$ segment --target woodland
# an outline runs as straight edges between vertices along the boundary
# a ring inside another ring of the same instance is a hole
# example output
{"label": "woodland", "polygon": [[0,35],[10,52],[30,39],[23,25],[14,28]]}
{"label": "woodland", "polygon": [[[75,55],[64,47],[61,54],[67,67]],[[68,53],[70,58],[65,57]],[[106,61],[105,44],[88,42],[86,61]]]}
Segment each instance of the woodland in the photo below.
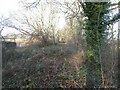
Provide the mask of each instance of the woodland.
{"label": "woodland", "polygon": [[[113,3],[112,1],[106,2],[88,2],[85,0],[82,1],[80,0],[37,0],[33,2],[29,2],[26,0],[21,0],[21,4],[24,10],[19,12],[15,13],[9,18],[0,17],[1,18],[0,22],[1,26],[0,30],[2,31],[4,27],[7,27],[18,30],[20,34],[12,35],[16,38],[20,38],[25,45],[20,47],[12,48],[2,48],[2,89],[13,88],[26,88],[30,89],[35,88],[120,88],[120,27],[119,23],[120,15],[120,2]],[[0,38],[4,38],[5,42],[5,35]],[[117,24],[118,28],[115,27],[115,24]]]}

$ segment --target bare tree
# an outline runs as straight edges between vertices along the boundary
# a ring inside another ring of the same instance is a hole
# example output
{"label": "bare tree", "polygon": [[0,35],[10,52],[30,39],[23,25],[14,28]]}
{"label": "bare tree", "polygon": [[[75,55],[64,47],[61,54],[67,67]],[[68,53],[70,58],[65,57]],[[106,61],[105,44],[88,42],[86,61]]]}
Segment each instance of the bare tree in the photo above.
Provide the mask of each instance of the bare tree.
{"label": "bare tree", "polygon": [[32,2],[30,2],[26,0],[26,1],[23,0],[21,1],[25,8],[30,9],[31,8],[35,8],[40,4],[41,0],[35,0]]}
{"label": "bare tree", "polygon": [[[31,12],[31,10],[26,10],[26,11],[25,13],[20,16],[22,17],[16,17],[17,15],[15,17],[12,24],[10,25],[9,26],[9,27],[17,29],[18,31],[22,33],[28,37],[30,37],[31,42],[32,40],[36,40],[43,43],[49,43],[47,42],[52,41],[54,45],[55,41],[56,36],[55,38],[56,30],[55,32],[56,28],[56,13],[57,13],[56,11],[57,7],[55,3],[54,4],[55,0],[53,0],[49,2],[45,1],[40,1],[42,2],[38,4],[38,8],[33,8]],[[28,13],[26,14],[27,11],[28,12],[30,13]],[[29,8],[31,8],[30,6]]]}
{"label": "bare tree", "polygon": [[2,40],[3,38],[5,42],[5,40],[3,36],[2,37],[2,32],[7,25],[9,21],[8,22],[9,18],[6,18],[2,16],[0,18],[0,37]]}
{"label": "bare tree", "polygon": [[76,44],[79,49],[83,48],[83,34],[82,23],[83,19],[84,19],[82,14],[83,12],[81,6],[80,0],[76,0],[71,2],[66,0],[63,2],[57,2],[57,4],[61,7],[60,10],[63,11],[61,12],[65,14],[66,18],[66,22],[69,23],[70,29],[73,29],[70,31],[74,31],[76,28],[76,34],[74,35],[77,35],[73,38],[76,40],[74,40]]}

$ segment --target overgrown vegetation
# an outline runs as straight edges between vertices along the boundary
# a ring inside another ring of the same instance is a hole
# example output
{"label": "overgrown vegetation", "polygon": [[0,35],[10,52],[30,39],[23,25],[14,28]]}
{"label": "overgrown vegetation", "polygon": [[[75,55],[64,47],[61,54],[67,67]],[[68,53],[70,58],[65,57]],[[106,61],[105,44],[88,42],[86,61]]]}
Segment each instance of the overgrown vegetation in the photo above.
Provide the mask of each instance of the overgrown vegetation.
{"label": "overgrown vegetation", "polygon": [[[10,57],[8,55],[7,58],[5,59],[10,58],[12,58],[12,60],[8,60],[8,62],[5,62],[5,64],[3,68],[3,87],[11,88],[20,87],[26,87],[33,88],[31,87],[37,88],[35,87],[42,88],[46,87],[48,88],[59,87],[63,88],[70,87],[82,87],[85,83],[85,74],[86,76],[84,65],[82,59],[82,55],[81,53],[77,53],[71,48],[65,45],[57,45],[55,46],[48,46],[40,48],[35,50],[35,47],[32,48],[32,49],[29,47],[17,49],[14,51],[15,53],[10,55]],[[2,56],[6,55],[5,56],[9,54],[7,53]],[[12,51],[8,52],[10,53],[14,52]],[[29,54],[29,58],[26,56]],[[26,53],[27,55],[25,55]]]}
{"label": "overgrown vegetation", "polygon": [[[68,2],[70,1],[60,2],[56,1],[58,0],[54,0],[48,1],[39,0],[31,4],[29,2],[25,7],[27,8],[26,12],[19,17],[14,17],[13,22],[6,26],[16,29],[21,33],[21,38],[26,40],[22,41],[27,45],[23,47],[12,48],[6,49],[3,48],[2,53],[3,66],[2,76],[3,80],[2,84],[3,88],[14,88],[18,87],[23,88],[85,88],[104,88],[108,87],[117,88],[119,84],[118,85],[119,80],[117,80],[117,74],[119,74],[119,66],[117,66],[119,55],[119,29],[115,31],[113,27],[115,22],[119,21],[119,14],[111,16],[112,12],[111,13],[112,4],[109,2],[82,2],[79,0]],[[57,23],[59,14],[65,14],[65,20],[66,24],[63,29],[58,28],[60,23]],[[37,9],[32,7],[32,6],[37,7]],[[49,15],[46,17],[46,12]],[[120,5],[118,3],[114,5]],[[45,18],[48,18],[47,21]],[[17,13],[20,14],[22,13]]]}

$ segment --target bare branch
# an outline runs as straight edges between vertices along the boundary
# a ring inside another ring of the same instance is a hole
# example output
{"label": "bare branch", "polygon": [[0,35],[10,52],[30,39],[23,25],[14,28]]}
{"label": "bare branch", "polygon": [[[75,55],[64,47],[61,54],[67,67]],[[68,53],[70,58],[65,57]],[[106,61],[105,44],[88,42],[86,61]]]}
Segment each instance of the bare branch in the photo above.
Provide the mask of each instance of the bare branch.
{"label": "bare branch", "polygon": [[26,5],[24,7],[28,9],[29,8],[33,8],[37,7],[40,3],[41,0],[37,0],[31,3],[26,2]]}

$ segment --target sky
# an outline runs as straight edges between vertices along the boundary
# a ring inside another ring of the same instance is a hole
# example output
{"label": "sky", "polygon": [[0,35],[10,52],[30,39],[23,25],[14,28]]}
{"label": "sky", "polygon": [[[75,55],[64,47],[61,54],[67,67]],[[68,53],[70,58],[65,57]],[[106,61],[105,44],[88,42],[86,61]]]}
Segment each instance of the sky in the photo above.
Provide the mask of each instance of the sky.
{"label": "sky", "polygon": [[[9,14],[13,13],[19,10],[20,8],[19,4],[19,0],[0,0],[0,16],[7,17],[9,17]],[[17,30],[9,28],[5,28],[2,32],[2,34],[3,36],[9,34],[9,33],[13,33],[17,34],[19,32]]]}
{"label": "sky", "polygon": [[16,0],[0,0],[0,14],[7,14],[17,10],[20,8],[18,2],[20,1]]}
{"label": "sky", "polygon": [[[9,16],[9,15],[14,13],[18,12],[18,9],[19,11],[23,9],[22,8],[20,5],[20,0],[0,0],[0,16],[10,17]],[[57,25],[59,26],[56,26],[60,29],[62,29],[63,28],[65,23],[65,19],[63,18],[65,18],[63,14],[61,14],[57,15],[60,17],[58,17],[59,19],[57,23],[59,23]],[[15,33],[16,35],[18,32],[18,31],[12,28],[5,28],[2,32],[2,34],[3,36],[9,34]],[[31,2],[36,1],[34,0],[25,0]]]}
{"label": "sky", "polygon": [[[7,17],[7,15],[8,17],[10,13],[12,13],[16,12],[21,9],[19,2],[20,4],[20,0],[0,0],[0,17],[2,15]],[[65,24],[64,15],[63,14],[59,14],[58,28],[61,29],[63,28]],[[2,35],[5,35],[11,33],[17,33],[19,32],[14,29],[8,28],[10,29],[7,28],[3,30],[5,31],[2,32]],[[117,22],[114,27],[114,29],[117,29],[118,26]],[[36,1],[34,0],[26,0],[31,2],[32,1]],[[119,0],[113,0],[115,2]]]}

